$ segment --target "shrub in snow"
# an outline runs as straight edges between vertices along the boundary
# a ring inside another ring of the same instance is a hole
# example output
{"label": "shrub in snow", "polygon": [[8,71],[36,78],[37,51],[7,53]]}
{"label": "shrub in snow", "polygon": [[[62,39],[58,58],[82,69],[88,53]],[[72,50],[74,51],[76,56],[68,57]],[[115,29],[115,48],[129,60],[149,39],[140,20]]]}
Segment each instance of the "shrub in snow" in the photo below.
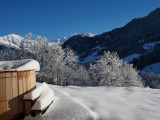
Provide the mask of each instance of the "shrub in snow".
{"label": "shrub in snow", "polygon": [[160,89],[160,75],[155,75],[154,73],[142,72],[141,74],[143,82],[145,86],[149,86],[151,88],[156,88]]}
{"label": "shrub in snow", "polygon": [[123,61],[119,58],[118,54],[114,52],[112,53],[108,51],[109,52],[105,52],[103,57],[94,64],[91,64],[90,67],[89,72],[90,70],[91,84],[94,85],[98,85],[115,86],[143,86],[140,76],[138,75],[138,71],[135,70],[132,65],[127,63],[123,63]]}

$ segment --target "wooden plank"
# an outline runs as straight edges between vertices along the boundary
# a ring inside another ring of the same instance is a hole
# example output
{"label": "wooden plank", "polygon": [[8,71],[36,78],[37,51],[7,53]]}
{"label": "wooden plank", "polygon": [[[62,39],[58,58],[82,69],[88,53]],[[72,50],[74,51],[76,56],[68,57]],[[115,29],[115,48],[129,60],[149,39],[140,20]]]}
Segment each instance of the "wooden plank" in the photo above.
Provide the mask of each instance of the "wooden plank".
{"label": "wooden plank", "polygon": [[31,88],[33,88],[33,71],[30,71],[30,75],[31,83]]}
{"label": "wooden plank", "polygon": [[5,76],[5,72],[1,72],[3,73],[0,73],[0,102],[2,100],[6,100],[6,83]]}
{"label": "wooden plank", "polygon": [[31,110],[31,114],[34,116],[35,116],[42,113],[43,114],[50,106],[53,102],[53,100],[50,104],[41,110]]}
{"label": "wooden plank", "polygon": [[30,75],[30,71],[27,71],[27,82],[28,82],[27,86],[27,90],[28,92],[31,88],[31,82]]}
{"label": "wooden plank", "polygon": [[35,87],[36,83],[35,71],[31,71],[31,88]]}
{"label": "wooden plank", "polygon": [[24,72],[26,71],[22,72],[23,80],[23,93],[26,93],[27,90],[26,85],[26,72]]}
{"label": "wooden plank", "polygon": [[23,98],[18,98],[18,106],[19,104],[18,108],[19,114],[23,115],[24,113],[24,103]]}
{"label": "wooden plank", "polygon": [[16,99],[13,99],[13,110],[14,108],[13,113],[14,118],[17,118],[19,114],[18,107],[19,106],[18,103],[18,98],[14,98]]}
{"label": "wooden plank", "polygon": [[34,88],[36,85],[36,73],[34,69],[33,74],[34,79],[33,77],[34,82],[33,80]]}
{"label": "wooden plank", "polygon": [[12,72],[12,79],[13,93],[13,98],[17,97],[18,95],[18,77],[15,76],[17,76],[17,72]]}
{"label": "wooden plank", "polygon": [[27,116],[31,114],[31,106],[32,108],[31,104],[32,106],[32,101],[27,100],[26,102],[25,100],[25,116]]}
{"label": "wooden plank", "polygon": [[22,72],[18,72],[18,94],[19,96],[23,95],[24,91],[23,93],[23,81]]}
{"label": "wooden plank", "polygon": [[13,104],[13,100],[9,100],[7,103],[7,114],[6,112],[7,116],[7,119],[9,120],[13,119],[13,109],[14,111]]}
{"label": "wooden plank", "polygon": [[7,102],[5,101],[1,102],[0,103],[0,120],[7,120],[7,113],[6,115],[7,111]]}
{"label": "wooden plank", "polygon": [[6,100],[12,99],[13,94],[12,81],[11,76],[11,72],[6,72]]}

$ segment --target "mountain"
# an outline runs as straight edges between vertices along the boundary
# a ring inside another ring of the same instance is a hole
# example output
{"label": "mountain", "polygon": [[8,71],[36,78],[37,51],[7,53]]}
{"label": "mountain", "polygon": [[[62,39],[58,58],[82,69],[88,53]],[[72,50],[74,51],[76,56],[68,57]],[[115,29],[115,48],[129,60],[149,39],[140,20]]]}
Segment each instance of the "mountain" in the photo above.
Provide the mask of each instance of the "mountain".
{"label": "mountain", "polygon": [[[61,38],[56,39],[58,40],[53,40],[53,42],[58,42],[59,45],[61,45],[71,37],[63,37]],[[51,43],[52,43],[52,42],[51,41]]]}
{"label": "mountain", "polygon": [[52,40],[54,41],[49,43],[49,44],[53,44],[51,43],[55,44],[52,42],[58,42],[59,45],[63,45],[63,43],[67,41],[69,39],[74,36],[79,36],[79,35],[84,37],[89,36],[87,37],[91,37],[95,36],[95,34],[89,33],[85,33],[81,34],[75,34],[68,36],[70,37],[65,37],[59,38],[56,40]]}
{"label": "mountain", "polygon": [[75,35],[71,37],[63,44],[63,48],[69,47],[74,50],[78,54],[80,61],[80,63],[86,64],[98,59],[102,56],[105,51],[114,51],[118,53],[121,59],[122,58],[127,58],[139,69],[141,69],[148,65],[155,63],[160,61],[160,8],[158,8],[145,17],[136,18],[134,19],[124,26],[120,28],[117,28],[111,31],[106,32],[98,35],[91,36],[87,36],[82,34],[78,35]]}
{"label": "mountain", "polygon": [[9,46],[10,45],[12,47],[19,48],[21,42],[24,38],[18,35],[14,34],[9,34],[11,35],[5,35],[7,36],[0,37],[0,45]]}

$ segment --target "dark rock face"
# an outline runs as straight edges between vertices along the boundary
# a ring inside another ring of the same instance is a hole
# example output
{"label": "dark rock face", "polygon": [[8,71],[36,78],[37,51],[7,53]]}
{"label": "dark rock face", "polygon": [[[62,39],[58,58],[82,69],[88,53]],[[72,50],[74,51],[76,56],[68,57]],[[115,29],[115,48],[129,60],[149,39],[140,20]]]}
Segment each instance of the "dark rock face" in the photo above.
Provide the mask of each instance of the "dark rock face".
{"label": "dark rock face", "polygon": [[[89,55],[90,55],[96,51],[97,52],[97,56],[99,55],[103,55],[104,52],[109,50],[110,51],[116,51],[122,59],[123,58],[134,53],[141,54],[140,60],[142,56],[146,59],[147,54],[150,56],[153,52],[155,55],[155,50],[152,50],[154,51],[148,53],[148,50],[143,49],[143,45],[146,43],[150,43],[158,41],[160,41],[160,8],[158,8],[147,16],[140,18],[133,19],[133,20],[124,26],[125,27],[115,29],[111,31],[100,34],[101,35],[96,35],[93,37],[84,36],[83,34],[77,35],[75,35],[69,39],[63,44],[63,48],[69,47],[75,51],[76,51],[79,56],[80,60],[86,59],[85,58]],[[140,69],[144,67],[144,66],[152,63],[153,62],[145,63],[145,65],[140,64],[138,60],[138,68]],[[160,57],[160,56],[157,52],[156,57]],[[97,49],[95,48],[99,47],[102,49]],[[157,46],[156,51],[160,46]],[[149,61],[153,61],[154,63],[154,60],[146,60]]]}

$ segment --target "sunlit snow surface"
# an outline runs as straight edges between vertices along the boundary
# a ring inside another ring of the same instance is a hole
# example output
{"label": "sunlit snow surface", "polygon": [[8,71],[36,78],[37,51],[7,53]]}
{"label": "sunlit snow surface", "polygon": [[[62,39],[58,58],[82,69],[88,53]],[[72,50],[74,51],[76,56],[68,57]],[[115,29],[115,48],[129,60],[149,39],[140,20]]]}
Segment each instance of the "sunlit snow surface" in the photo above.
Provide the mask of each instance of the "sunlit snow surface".
{"label": "sunlit snow surface", "polygon": [[[24,119],[26,120],[160,120],[160,90],[158,89],[143,88],[131,87],[76,87],[72,86],[64,87],[60,86],[48,85],[54,90],[56,98],[53,103],[49,108],[44,114],[33,117],[29,116]],[[39,85],[39,83],[36,84]]]}

